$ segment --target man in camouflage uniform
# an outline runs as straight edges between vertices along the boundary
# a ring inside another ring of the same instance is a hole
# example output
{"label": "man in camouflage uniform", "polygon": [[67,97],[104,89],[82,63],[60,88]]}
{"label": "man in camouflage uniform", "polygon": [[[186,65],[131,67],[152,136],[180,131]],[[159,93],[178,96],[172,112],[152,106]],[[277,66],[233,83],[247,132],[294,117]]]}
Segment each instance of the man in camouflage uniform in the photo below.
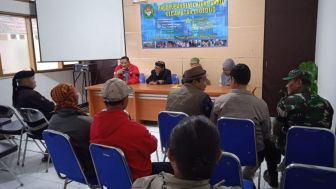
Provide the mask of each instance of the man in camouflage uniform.
{"label": "man in camouflage uniform", "polygon": [[291,126],[304,126],[326,128],[330,129],[332,124],[333,113],[333,109],[329,102],[325,99],[316,94],[312,94],[309,89],[311,82],[311,76],[309,73],[296,69],[291,71],[290,71],[287,77],[282,79],[288,82],[286,86],[288,95],[280,99],[280,100],[277,106],[277,113],[278,113],[274,127],[274,134],[279,137],[277,141],[280,151],[284,154],[285,150],[286,134],[288,130]]}

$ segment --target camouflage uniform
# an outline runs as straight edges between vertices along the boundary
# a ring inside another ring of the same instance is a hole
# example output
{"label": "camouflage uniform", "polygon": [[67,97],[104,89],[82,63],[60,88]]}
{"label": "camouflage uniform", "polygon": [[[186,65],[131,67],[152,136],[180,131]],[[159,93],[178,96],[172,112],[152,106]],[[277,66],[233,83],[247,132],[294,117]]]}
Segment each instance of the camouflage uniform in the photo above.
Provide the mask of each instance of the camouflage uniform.
{"label": "camouflage uniform", "polygon": [[281,99],[280,100],[277,106],[277,113],[278,113],[276,121],[282,128],[282,135],[280,135],[278,139],[278,143],[280,150],[284,153],[285,144],[286,140],[286,133],[289,128],[296,125],[301,126],[318,127],[331,129],[333,114],[333,109],[329,102],[325,99],[316,94],[312,94],[306,87],[302,92],[290,95]]}

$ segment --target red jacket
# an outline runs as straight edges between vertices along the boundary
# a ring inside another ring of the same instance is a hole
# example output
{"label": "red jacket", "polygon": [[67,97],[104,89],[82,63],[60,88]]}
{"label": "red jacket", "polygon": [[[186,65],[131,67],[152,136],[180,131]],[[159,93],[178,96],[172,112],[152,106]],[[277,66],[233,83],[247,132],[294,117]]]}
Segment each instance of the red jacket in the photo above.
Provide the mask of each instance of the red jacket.
{"label": "red jacket", "polygon": [[[139,74],[140,74],[137,66],[136,66],[132,64],[130,64],[129,67],[129,72],[127,84],[134,84],[139,83]],[[121,69],[122,69],[122,66],[119,64],[115,69],[115,70],[114,74]],[[119,74],[117,77],[125,81],[126,79],[123,74]]]}
{"label": "red jacket", "polygon": [[157,139],[152,135],[149,132],[144,126],[133,121],[128,119],[128,116],[121,110],[111,110],[107,111],[103,111],[99,113],[95,116],[92,124],[90,130],[90,143],[94,143],[117,147],[121,149],[124,153],[126,159],[132,173],[134,180],[141,177],[147,176],[152,174],[152,169],[150,156],[157,148]]}

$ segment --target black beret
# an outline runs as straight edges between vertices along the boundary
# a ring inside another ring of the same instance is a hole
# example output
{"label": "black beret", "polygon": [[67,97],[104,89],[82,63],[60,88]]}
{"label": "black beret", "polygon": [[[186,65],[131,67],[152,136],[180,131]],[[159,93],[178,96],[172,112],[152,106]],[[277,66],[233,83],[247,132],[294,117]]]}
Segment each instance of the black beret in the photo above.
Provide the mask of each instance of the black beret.
{"label": "black beret", "polygon": [[34,70],[28,70],[30,71],[24,70],[18,72],[14,75],[13,79],[21,79],[30,77],[34,76],[35,73]]}

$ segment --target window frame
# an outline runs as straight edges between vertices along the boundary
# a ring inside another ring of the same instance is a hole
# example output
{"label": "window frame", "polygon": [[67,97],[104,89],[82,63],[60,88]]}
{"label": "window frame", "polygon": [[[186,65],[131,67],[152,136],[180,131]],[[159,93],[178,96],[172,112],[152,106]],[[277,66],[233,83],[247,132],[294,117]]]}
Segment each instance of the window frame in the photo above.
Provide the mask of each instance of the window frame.
{"label": "window frame", "polygon": [[[36,18],[36,16],[26,15],[13,13],[3,12],[0,11],[0,15],[6,16],[10,16],[21,17],[25,19],[25,22],[27,34],[27,41],[29,56],[29,63],[30,67],[34,69],[36,73],[40,73],[55,72],[67,70],[72,70],[72,65],[64,65],[64,62],[58,62],[58,67],[57,69],[37,70],[37,66],[35,54],[34,39],[33,33],[32,20],[30,19]],[[16,73],[9,73],[5,74],[4,75],[2,66],[3,64],[1,57],[1,53],[0,56],[0,78],[12,76]],[[28,2],[28,1],[29,0],[25,1]]]}

